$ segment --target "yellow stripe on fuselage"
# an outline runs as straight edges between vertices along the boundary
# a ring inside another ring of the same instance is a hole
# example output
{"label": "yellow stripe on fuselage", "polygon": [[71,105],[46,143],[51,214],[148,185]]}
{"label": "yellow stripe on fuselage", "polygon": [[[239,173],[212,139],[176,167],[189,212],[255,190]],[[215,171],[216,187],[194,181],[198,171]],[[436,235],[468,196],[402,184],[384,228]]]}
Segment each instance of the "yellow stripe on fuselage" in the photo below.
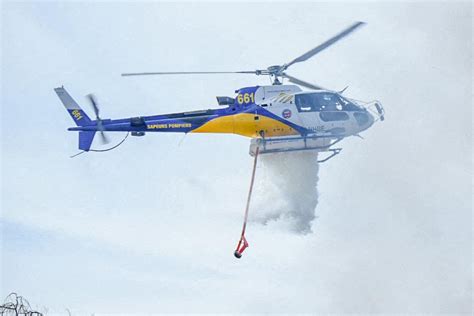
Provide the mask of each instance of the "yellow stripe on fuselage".
{"label": "yellow stripe on fuselage", "polygon": [[295,135],[299,133],[291,127],[279,121],[265,116],[246,113],[241,113],[239,114],[217,117],[190,132],[195,133],[231,133],[249,137],[260,137],[260,131],[264,132],[266,137]]}

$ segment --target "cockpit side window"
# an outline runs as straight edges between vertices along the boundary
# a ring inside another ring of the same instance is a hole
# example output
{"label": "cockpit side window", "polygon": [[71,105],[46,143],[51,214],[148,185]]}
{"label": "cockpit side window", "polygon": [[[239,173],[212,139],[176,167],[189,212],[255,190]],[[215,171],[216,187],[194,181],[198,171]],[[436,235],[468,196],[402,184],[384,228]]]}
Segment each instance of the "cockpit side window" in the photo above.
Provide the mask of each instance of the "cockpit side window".
{"label": "cockpit side window", "polygon": [[325,92],[320,93],[311,93],[299,94],[295,96],[295,103],[299,112],[306,112],[327,111],[358,110],[357,106],[352,103],[351,102],[335,93]]}
{"label": "cockpit side window", "polygon": [[339,97],[343,104],[343,110],[350,111],[358,111],[362,109],[357,105],[350,101],[344,97],[340,95],[337,97]]}
{"label": "cockpit side window", "polygon": [[330,93],[324,93],[320,94],[320,96],[321,100],[320,105],[320,110],[323,111],[331,111],[342,110],[342,105],[340,100],[337,96],[336,94]]}

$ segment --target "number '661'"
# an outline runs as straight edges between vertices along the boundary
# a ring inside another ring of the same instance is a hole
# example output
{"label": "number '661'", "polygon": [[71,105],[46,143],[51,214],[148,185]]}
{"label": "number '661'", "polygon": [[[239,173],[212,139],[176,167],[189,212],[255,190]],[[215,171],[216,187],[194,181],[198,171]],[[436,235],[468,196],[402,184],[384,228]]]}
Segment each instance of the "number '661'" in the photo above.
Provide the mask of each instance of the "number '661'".
{"label": "number '661'", "polygon": [[246,104],[252,102],[253,104],[254,100],[254,93],[247,93],[243,94],[239,94],[237,97],[237,102],[240,104]]}

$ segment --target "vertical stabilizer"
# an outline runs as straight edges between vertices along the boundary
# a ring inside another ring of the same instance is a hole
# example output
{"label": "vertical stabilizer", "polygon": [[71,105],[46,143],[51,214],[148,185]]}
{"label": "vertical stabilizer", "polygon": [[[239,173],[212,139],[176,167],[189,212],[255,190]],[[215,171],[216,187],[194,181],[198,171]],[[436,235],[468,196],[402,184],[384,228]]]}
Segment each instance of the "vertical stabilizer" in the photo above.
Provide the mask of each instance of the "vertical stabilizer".
{"label": "vertical stabilizer", "polygon": [[54,89],[61,101],[77,126],[81,126],[90,125],[92,121],[90,119],[87,115],[72,97],[68,93],[63,87],[59,87]]}

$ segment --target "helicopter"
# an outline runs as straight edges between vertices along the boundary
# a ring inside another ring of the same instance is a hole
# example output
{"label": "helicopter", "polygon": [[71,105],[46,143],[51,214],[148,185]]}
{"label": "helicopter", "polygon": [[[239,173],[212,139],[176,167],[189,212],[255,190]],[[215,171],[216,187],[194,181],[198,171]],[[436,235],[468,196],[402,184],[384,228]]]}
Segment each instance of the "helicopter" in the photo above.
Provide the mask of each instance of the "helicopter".
{"label": "helicopter", "polygon": [[[254,158],[253,168],[241,235],[234,253],[235,258],[241,258],[243,252],[249,245],[245,237],[246,228],[256,169],[258,154],[275,154],[283,152],[302,151],[308,150],[328,153],[319,163],[325,162],[339,154],[343,148],[333,148],[337,143],[350,136],[358,136],[373,125],[377,121],[384,121],[385,110],[379,101],[364,102],[342,96],[347,87],[340,91],[333,91],[297,78],[285,72],[293,64],[304,62],[353,32],[366,23],[356,22],[331,38],[302,55],[285,64],[272,66],[262,69],[243,71],[198,71],[122,73],[122,76],[164,75],[241,74],[268,75],[272,81],[271,85],[246,87],[235,90],[235,97],[217,96],[217,104],[223,108],[147,116],[139,116],[121,119],[102,119],[96,98],[90,93],[88,97],[95,114],[95,121],[91,119],[68,93],[63,86],[54,90],[76,124],[67,130],[79,132],[79,146],[80,152],[72,157],[90,151],[109,151],[121,145],[129,135],[140,137],[153,132],[196,133],[218,133],[237,134],[251,139],[249,152]],[[125,138],[115,146],[103,150],[91,148],[94,137],[99,132],[103,143],[109,143],[105,132],[127,132]],[[283,80],[288,80],[291,84],[283,84]],[[304,92],[301,87],[309,88]]]}
{"label": "helicopter", "polygon": [[[383,121],[385,112],[379,101],[364,102],[348,98],[342,95],[346,88],[340,91],[333,91],[299,79],[286,73],[287,69],[294,64],[304,62],[337,42],[365,24],[364,22],[356,22],[350,26],[316,47],[287,63],[249,71],[198,71],[122,73],[123,76],[176,75],[242,74],[267,75],[273,80],[271,85],[246,87],[235,90],[235,97],[217,96],[217,102],[222,108],[147,116],[141,116],[119,119],[102,119],[96,99],[92,94],[87,95],[95,114],[93,121],[69,94],[63,86],[54,90],[71,116],[76,125],[67,130],[79,132],[79,154],[90,151],[106,151],[90,149],[95,135],[99,131],[103,143],[109,143],[105,132],[127,132],[134,136],[140,137],[153,132],[194,133],[229,133],[251,138],[249,153],[254,157],[258,148],[260,154],[309,150],[329,153],[327,157],[318,161],[323,163],[338,154],[343,149],[332,147],[348,136],[360,136],[361,132],[368,129],[378,120]],[[285,79],[294,84],[282,84]],[[310,91],[303,91],[300,87],[307,87]]]}

